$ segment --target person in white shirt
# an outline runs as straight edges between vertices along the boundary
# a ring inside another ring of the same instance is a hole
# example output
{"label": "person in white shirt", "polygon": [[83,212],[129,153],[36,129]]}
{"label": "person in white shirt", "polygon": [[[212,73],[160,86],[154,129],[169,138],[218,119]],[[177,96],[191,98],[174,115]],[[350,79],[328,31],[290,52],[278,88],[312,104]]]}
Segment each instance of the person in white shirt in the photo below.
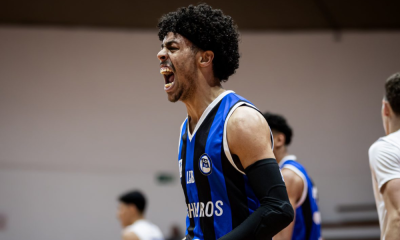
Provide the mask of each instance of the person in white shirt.
{"label": "person in white shirt", "polygon": [[122,235],[122,240],[164,240],[163,236],[160,230],[157,226],[150,222],[144,219],[144,212],[146,205],[146,200],[144,196],[141,192],[137,191],[132,191],[119,196],[119,203],[118,212],[117,216],[123,228]]}
{"label": "person in white shirt", "polygon": [[396,73],[387,80],[385,86],[386,93],[382,103],[382,114],[383,124],[386,136],[378,139],[369,149],[369,159],[372,176],[373,187],[376,204],[378,212],[381,232],[381,240],[400,240],[400,73]]}

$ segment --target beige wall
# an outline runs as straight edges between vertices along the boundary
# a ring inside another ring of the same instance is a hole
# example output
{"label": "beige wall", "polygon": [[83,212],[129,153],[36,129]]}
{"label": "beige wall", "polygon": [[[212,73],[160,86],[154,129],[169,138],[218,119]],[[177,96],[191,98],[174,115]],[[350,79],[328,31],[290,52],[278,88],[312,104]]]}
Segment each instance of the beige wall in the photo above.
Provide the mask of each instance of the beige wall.
{"label": "beige wall", "polygon": [[[0,231],[0,240],[38,239],[110,239],[118,237],[119,226],[115,219],[116,197],[120,192],[133,188],[141,188],[149,197],[150,204],[147,216],[167,233],[172,222],[184,225],[185,210],[183,194],[178,181],[166,186],[157,185],[154,174],[167,171],[178,177],[176,157],[177,151],[178,129],[186,114],[183,103],[169,104],[163,91],[163,78],[159,75],[156,55],[160,45],[155,32],[129,32],[76,29],[31,29],[2,27],[0,33],[0,211],[9,217],[6,231]],[[240,49],[242,56],[239,70],[224,86],[247,98],[262,110],[268,110],[284,114],[294,128],[294,139],[290,149],[307,168],[319,188],[323,221],[336,221],[343,217],[334,211],[337,204],[372,203],[373,199],[367,154],[368,148],[383,132],[379,113],[384,81],[390,74],[400,70],[400,32],[362,33],[345,32],[340,42],[335,42],[331,33],[257,33],[243,32]]]}

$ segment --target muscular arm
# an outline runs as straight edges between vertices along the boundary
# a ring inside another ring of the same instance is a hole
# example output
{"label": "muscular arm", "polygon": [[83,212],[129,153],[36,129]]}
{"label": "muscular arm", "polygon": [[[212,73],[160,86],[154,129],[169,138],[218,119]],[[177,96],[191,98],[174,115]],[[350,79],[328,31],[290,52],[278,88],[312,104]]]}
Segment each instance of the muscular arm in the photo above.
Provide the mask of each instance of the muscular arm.
{"label": "muscular arm", "polygon": [[[303,190],[304,186],[304,183],[300,176],[299,177],[296,173],[289,169],[282,169],[282,174],[284,178],[289,198],[290,202],[294,209],[294,213],[296,213],[295,210],[296,206],[302,195]],[[274,236],[273,240],[283,240],[292,239],[292,235],[295,222],[294,220],[293,222],[289,224],[289,226],[284,229],[276,235]]]}
{"label": "muscular arm", "polygon": [[240,159],[242,165],[245,169],[250,165],[261,159],[270,158],[275,158],[271,145],[270,129],[264,117],[257,111],[249,107],[239,107],[232,115],[229,120],[227,126],[227,137],[229,148],[232,154],[236,154]]}
{"label": "muscular arm", "polygon": [[270,132],[268,124],[260,113],[254,109],[247,107],[239,107],[232,115],[227,124],[227,138],[230,152],[238,156],[249,180],[249,184],[260,202],[260,207],[255,210],[247,219],[229,233],[219,239],[222,240],[248,240],[246,239],[258,240],[271,238],[277,233],[288,225],[293,219],[293,209],[290,204],[287,194],[286,189],[271,147]]}
{"label": "muscular arm", "polygon": [[385,233],[385,239],[390,240],[400,240],[400,179],[393,179],[388,182],[381,188],[381,192],[384,200],[386,209],[387,209],[388,221]]}

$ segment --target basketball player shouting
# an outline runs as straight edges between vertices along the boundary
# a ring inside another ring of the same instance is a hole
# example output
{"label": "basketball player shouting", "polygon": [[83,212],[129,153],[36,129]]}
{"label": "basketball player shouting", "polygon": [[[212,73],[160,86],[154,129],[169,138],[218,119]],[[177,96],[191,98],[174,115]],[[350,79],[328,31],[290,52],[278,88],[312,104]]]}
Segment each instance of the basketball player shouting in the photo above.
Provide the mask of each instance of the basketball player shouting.
{"label": "basketball player shouting", "polygon": [[162,42],[161,49],[157,56],[160,61],[160,71],[164,78],[164,87],[170,102],[182,101],[186,106],[188,115],[181,127],[178,161],[182,186],[186,201],[188,215],[186,221],[187,226],[186,239],[225,240],[270,239],[289,224],[293,220],[294,212],[287,195],[286,188],[272,150],[273,144],[269,126],[260,112],[247,100],[231,91],[224,90],[221,85],[221,81],[227,81],[239,66],[238,35],[237,27],[230,16],[224,15],[221,10],[212,8],[205,4],[179,9],[162,16],[158,24],[159,31],[158,36]]}
{"label": "basketball player shouting", "polygon": [[396,73],[389,78],[385,85],[386,92],[382,104],[382,119],[386,136],[379,139],[369,148],[369,158],[375,199],[378,212],[381,232],[381,240],[400,240],[400,73]]}

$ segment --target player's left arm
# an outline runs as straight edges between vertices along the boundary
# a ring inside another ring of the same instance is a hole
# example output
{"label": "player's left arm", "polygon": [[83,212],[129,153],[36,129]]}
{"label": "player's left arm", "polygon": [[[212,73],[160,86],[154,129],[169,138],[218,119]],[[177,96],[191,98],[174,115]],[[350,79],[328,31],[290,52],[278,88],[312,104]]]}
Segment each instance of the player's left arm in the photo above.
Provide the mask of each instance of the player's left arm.
{"label": "player's left arm", "polygon": [[249,184],[260,202],[260,207],[255,210],[247,219],[229,233],[219,239],[221,240],[228,240],[267,239],[272,237],[292,222],[294,216],[294,212],[287,195],[285,184],[274,156],[271,145],[271,139],[269,126],[262,115],[254,109],[249,107],[238,107],[227,122],[227,138],[230,152],[238,156],[247,176]]}
{"label": "player's left arm", "polygon": [[386,183],[381,189],[381,191],[387,212],[388,221],[385,235],[386,239],[395,240],[400,240],[400,179],[392,179]]}

